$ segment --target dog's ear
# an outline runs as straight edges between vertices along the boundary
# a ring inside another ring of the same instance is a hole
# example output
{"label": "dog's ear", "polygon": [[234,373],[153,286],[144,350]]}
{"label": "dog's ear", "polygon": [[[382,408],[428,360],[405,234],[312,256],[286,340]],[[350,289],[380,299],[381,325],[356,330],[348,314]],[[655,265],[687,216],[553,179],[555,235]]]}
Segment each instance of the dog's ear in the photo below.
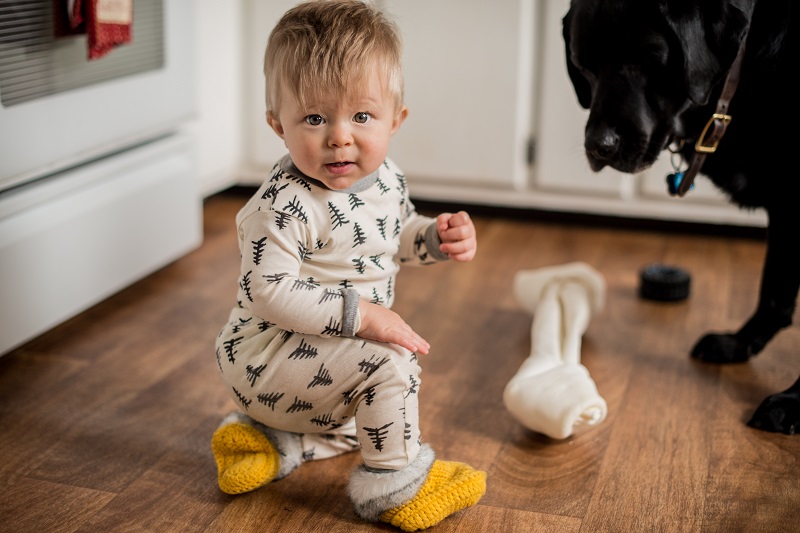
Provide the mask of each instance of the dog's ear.
{"label": "dog's ear", "polygon": [[572,61],[571,54],[570,30],[571,26],[572,10],[569,10],[562,20],[562,33],[565,50],[565,55],[567,70],[569,76],[580,105],[585,109],[589,108],[591,104],[592,93],[590,84]]}
{"label": "dog's ear", "polygon": [[737,54],[740,44],[746,36],[750,15],[726,2],[700,13],[699,8],[694,2],[689,2],[695,6],[685,10],[685,2],[677,1],[670,4],[684,4],[684,9],[679,13],[668,13],[666,18],[679,42],[684,61],[684,75],[689,97],[693,103],[700,105],[706,104],[714,87],[725,77]]}

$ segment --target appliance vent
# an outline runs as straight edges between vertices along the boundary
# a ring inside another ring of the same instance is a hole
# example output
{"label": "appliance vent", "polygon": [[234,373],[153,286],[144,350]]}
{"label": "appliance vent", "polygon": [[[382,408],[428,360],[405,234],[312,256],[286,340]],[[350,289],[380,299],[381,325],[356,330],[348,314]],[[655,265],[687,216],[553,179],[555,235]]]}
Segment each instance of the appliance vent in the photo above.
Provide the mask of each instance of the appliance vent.
{"label": "appliance vent", "polygon": [[86,35],[56,36],[56,8],[65,9],[67,1],[39,0],[0,0],[0,102],[5,108],[51,95],[97,84],[122,77],[163,68],[164,62],[163,0],[135,0],[134,5],[131,43],[119,46],[100,59],[89,61]]}

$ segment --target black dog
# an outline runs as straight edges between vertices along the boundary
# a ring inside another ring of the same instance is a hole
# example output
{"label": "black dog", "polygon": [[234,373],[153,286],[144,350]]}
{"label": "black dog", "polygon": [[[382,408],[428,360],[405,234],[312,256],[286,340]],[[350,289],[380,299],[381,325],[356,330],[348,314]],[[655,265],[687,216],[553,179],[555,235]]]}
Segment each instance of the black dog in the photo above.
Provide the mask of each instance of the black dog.
{"label": "black dog", "polygon": [[[759,353],[778,331],[791,325],[800,283],[800,255],[796,247],[800,225],[800,161],[800,136],[794,122],[794,99],[800,92],[793,81],[800,64],[800,5],[793,0],[574,0],[562,21],[568,71],[580,105],[590,110],[585,130],[585,153],[594,172],[608,166],[625,173],[636,173],[651,166],[664,149],[678,150],[690,165],[682,184],[680,174],[669,177],[669,192],[683,196],[697,167],[736,204],[746,209],[764,208],[768,214],[767,251],[762,273],[758,305],[749,320],[735,333],[708,333],[692,349],[691,356],[711,363],[740,363]],[[800,431],[800,378],[785,391],[765,398],[747,424],[763,430],[791,434]],[[733,67],[732,83],[724,88]],[[742,68],[737,82],[736,63]]]}

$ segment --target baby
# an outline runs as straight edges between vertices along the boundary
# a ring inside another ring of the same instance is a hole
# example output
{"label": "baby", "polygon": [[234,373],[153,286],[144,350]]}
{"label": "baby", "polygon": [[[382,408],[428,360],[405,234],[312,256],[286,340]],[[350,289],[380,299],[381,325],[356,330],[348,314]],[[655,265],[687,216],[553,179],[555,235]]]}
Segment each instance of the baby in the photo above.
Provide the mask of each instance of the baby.
{"label": "baby", "polygon": [[241,262],[237,301],[215,343],[220,377],[242,411],[229,414],[211,438],[221,490],[232,495],[252,491],[287,476],[302,463],[359,450],[363,461],[350,475],[349,494],[358,515],[367,521],[384,521],[407,531],[424,529],[477,502],[485,492],[485,474],[465,464],[438,460],[429,444],[421,443],[418,407],[420,384],[418,354],[427,355],[430,345],[391,309],[396,290],[395,280],[400,264],[425,265],[445,260],[470,261],[476,253],[476,231],[467,212],[441,214],[434,219],[416,213],[402,172],[387,156],[390,139],[406,118],[399,31],[374,5],[358,0],[319,0],[299,4],[284,15],[269,36],[265,57],[267,123],[284,141],[289,153],[274,166],[271,175],[236,216]]}

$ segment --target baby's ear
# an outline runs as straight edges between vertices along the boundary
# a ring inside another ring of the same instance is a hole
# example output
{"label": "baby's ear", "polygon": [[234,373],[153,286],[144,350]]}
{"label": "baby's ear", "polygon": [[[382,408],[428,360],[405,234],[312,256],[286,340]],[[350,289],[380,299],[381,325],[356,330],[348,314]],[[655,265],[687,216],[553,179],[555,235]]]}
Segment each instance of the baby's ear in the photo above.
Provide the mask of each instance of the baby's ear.
{"label": "baby's ear", "polygon": [[392,133],[396,132],[408,116],[408,109],[405,105],[396,113],[392,128]]}
{"label": "baby's ear", "polygon": [[284,137],[284,131],[282,126],[278,118],[270,111],[266,111],[266,119],[271,128],[282,138]]}

